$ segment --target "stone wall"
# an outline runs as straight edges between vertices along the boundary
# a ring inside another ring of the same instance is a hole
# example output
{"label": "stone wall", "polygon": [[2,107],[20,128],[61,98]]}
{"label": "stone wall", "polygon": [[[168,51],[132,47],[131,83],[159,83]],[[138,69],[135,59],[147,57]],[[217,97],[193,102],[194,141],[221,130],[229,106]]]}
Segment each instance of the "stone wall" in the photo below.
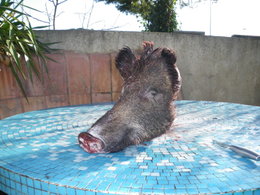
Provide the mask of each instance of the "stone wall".
{"label": "stone wall", "polygon": [[122,81],[114,65],[114,58],[117,51],[126,45],[138,52],[141,48],[141,43],[145,40],[154,42],[156,47],[167,47],[175,49],[177,54],[177,63],[183,77],[182,98],[185,99],[218,101],[222,101],[256,105],[260,105],[260,40],[256,38],[240,38],[208,37],[203,35],[179,33],[163,33],[129,32],[95,31],[81,30],[66,30],[62,31],[38,31],[37,33],[43,42],[60,42],[53,47],[60,49],[57,53],[50,54],[50,57],[54,58],[56,62],[48,61],[49,73],[49,78],[44,74],[44,85],[35,79],[33,84],[28,82],[26,89],[28,94],[29,104],[20,92],[10,72],[6,67],[2,67],[0,73],[0,118],[27,111],[60,106],[83,104],[103,102],[116,101],[120,93],[121,89]]}

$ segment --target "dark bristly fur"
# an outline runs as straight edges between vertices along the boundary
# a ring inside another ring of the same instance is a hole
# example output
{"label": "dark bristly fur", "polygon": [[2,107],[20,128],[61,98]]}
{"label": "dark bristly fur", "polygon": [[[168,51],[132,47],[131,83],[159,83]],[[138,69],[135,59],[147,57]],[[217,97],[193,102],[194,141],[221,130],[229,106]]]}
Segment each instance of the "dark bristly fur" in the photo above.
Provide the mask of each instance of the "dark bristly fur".
{"label": "dark bristly fur", "polygon": [[141,57],[141,59],[145,59],[148,55],[152,53],[154,44],[153,42],[145,41],[143,43],[143,53]]}
{"label": "dark bristly fur", "polygon": [[180,77],[178,69],[176,69],[176,64],[175,66],[176,61],[176,57],[175,53],[171,50],[167,48],[163,48],[162,51],[161,55],[166,59],[166,61],[168,72],[171,78],[172,86],[173,91],[176,93],[180,90],[181,86],[181,77]]}
{"label": "dark bristly fur", "polygon": [[[115,152],[121,150],[130,145],[137,144],[150,140],[166,132],[170,127],[175,117],[175,109],[171,102],[176,99],[181,86],[181,78],[176,64],[176,56],[173,50],[166,48],[161,48],[153,49],[153,42],[143,42],[143,51],[140,58],[136,58],[132,51],[128,46],[121,49],[116,57],[116,66],[120,74],[124,80],[123,90],[119,99],[112,109],[103,116],[93,125],[89,131],[79,135],[80,144],[87,152],[94,153],[98,153]],[[96,146],[93,149],[90,145]]]}
{"label": "dark bristly fur", "polygon": [[[181,85],[181,79],[178,71],[177,71],[175,63],[176,63],[176,55],[174,51],[167,48],[158,48],[155,50],[153,50],[154,43],[152,42],[144,41],[143,44],[143,51],[141,56],[140,59],[137,59],[130,48],[129,47],[125,47],[119,51],[119,52],[116,58],[116,66],[118,69],[121,75],[126,81],[130,76],[134,75],[139,72],[140,73],[145,65],[150,64],[146,61],[148,61],[150,56],[154,58],[160,58],[159,53],[164,58],[167,66],[167,69],[171,79],[173,91],[177,93],[180,89]],[[123,71],[122,69],[122,65],[123,63],[125,67]]]}
{"label": "dark bristly fur", "polygon": [[136,60],[136,58],[135,56],[129,47],[124,47],[124,48],[120,50],[116,58],[115,63],[116,61],[116,66],[123,78],[126,79],[130,76],[131,73],[133,68],[132,64],[134,64]]}

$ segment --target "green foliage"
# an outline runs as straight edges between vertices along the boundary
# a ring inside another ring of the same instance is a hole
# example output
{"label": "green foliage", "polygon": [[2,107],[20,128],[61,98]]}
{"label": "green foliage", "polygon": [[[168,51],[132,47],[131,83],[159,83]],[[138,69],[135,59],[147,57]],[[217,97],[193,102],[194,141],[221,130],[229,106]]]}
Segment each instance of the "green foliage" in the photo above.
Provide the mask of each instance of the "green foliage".
{"label": "green foliage", "polygon": [[[35,74],[37,78],[41,79],[40,74],[41,70],[43,69],[47,72],[46,62],[49,58],[45,55],[50,51],[49,44],[43,43],[38,40],[33,30],[36,29],[31,27],[29,20],[27,15],[17,10],[22,4],[23,0],[20,0],[17,4],[9,0],[1,0],[0,7],[0,66],[7,65],[11,69],[12,73],[16,80],[24,96],[27,98],[25,91],[24,85],[24,81],[30,79],[31,82],[33,82],[33,74]],[[26,23],[22,20],[24,19],[27,20]]]}
{"label": "green foliage", "polygon": [[99,1],[103,1],[109,4],[111,3],[115,4],[117,9],[122,12],[129,14],[134,14],[141,18],[146,31],[157,32],[172,32],[177,29],[177,25],[178,25],[176,17],[176,13],[174,9],[176,4],[176,0],[131,0],[133,1],[125,0],[96,0]]}
{"label": "green foliage", "polygon": [[176,0],[175,1],[171,0],[158,0],[157,2],[156,0],[151,8],[150,14],[149,14],[145,24],[145,29],[152,32],[172,32],[175,30],[177,30],[177,26],[178,24],[176,18],[176,13],[174,10],[174,5],[176,4]]}

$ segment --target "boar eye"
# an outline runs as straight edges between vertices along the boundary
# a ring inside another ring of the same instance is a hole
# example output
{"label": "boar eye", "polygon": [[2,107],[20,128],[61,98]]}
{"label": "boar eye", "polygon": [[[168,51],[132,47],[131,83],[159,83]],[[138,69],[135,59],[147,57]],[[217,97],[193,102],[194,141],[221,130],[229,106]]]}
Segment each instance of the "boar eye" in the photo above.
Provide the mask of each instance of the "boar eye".
{"label": "boar eye", "polygon": [[150,89],[149,91],[150,95],[154,97],[155,96],[159,93],[158,92],[156,89]]}
{"label": "boar eye", "polygon": [[162,98],[162,94],[156,89],[154,88],[150,88],[146,90],[143,95],[143,98],[148,99],[150,101],[157,102],[158,104],[158,101]]}

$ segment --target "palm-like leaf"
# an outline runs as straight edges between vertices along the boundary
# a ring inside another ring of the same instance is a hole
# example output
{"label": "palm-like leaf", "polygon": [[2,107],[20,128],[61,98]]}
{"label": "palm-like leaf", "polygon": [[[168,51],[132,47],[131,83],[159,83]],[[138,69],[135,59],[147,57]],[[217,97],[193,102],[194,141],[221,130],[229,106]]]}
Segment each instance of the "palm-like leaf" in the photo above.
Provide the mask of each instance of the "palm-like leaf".
{"label": "palm-like leaf", "polygon": [[[20,88],[24,96],[27,98],[23,83],[29,78],[32,83],[33,81],[33,74],[35,74],[37,78],[41,79],[40,73],[43,68],[47,73],[47,67],[46,63],[49,58],[45,55],[52,50],[49,46],[54,43],[43,43],[38,40],[30,24],[29,20],[28,15],[17,10],[18,7],[22,5],[23,0],[20,0],[17,4],[9,0],[1,0],[0,7],[0,60],[4,59],[8,58],[7,62]],[[22,20],[24,18],[27,20],[26,23]],[[4,63],[0,61],[0,65]]]}

